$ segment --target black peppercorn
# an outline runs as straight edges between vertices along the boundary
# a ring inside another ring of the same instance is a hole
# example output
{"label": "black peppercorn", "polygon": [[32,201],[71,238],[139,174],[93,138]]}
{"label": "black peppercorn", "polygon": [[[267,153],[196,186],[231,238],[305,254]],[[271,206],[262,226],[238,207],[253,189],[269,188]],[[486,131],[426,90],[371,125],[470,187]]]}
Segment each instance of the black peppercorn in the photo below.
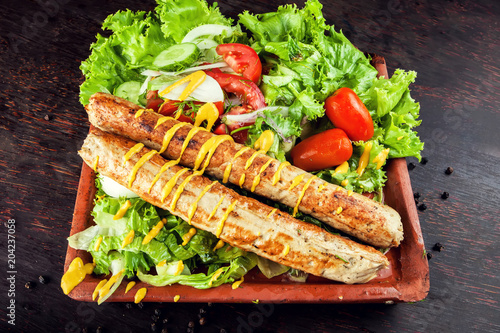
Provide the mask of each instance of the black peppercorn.
{"label": "black peppercorn", "polygon": [[420,162],[420,163],[424,165],[428,163],[428,158],[427,157],[423,157]]}
{"label": "black peppercorn", "polygon": [[415,192],[414,194],[414,198],[416,199],[420,198],[421,194],[419,192]]}
{"label": "black peppercorn", "polygon": [[424,203],[423,203],[419,205],[418,208],[420,211],[425,211],[427,209],[427,205]]}
{"label": "black peppercorn", "polygon": [[436,251],[441,252],[442,249],[444,249],[444,246],[440,243],[439,242],[437,243],[433,246],[433,250]]}
{"label": "black peppercorn", "polygon": [[431,260],[432,258],[432,253],[428,252],[426,253],[427,259],[427,260]]}
{"label": "black peppercorn", "polygon": [[445,174],[450,175],[454,172],[454,169],[452,167],[448,167],[445,171]]}
{"label": "black peppercorn", "polygon": [[34,287],[35,285],[33,282],[29,281],[27,283],[26,281],[25,288],[30,289]]}
{"label": "black peppercorn", "polygon": [[445,191],[445,192],[442,193],[441,197],[442,199],[446,199],[449,198],[449,193]]}
{"label": "black peppercorn", "polygon": [[411,170],[415,169],[416,166],[415,163],[411,162],[408,164],[408,169]]}

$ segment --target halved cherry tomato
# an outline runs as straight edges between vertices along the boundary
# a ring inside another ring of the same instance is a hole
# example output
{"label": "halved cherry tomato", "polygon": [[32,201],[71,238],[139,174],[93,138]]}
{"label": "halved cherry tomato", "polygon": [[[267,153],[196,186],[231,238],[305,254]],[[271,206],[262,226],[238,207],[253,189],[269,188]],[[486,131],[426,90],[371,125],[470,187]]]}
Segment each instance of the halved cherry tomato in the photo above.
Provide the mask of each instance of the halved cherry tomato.
{"label": "halved cherry tomato", "polygon": [[263,94],[255,83],[238,75],[223,73],[217,69],[212,70],[205,70],[206,74],[210,76],[216,80],[224,91],[228,93],[233,93],[239,97],[242,100],[243,104],[248,104],[255,110],[262,108],[266,106],[265,100]]}
{"label": "halved cherry tomato", "polygon": [[292,161],[294,165],[306,171],[313,171],[328,168],[339,165],[351,157],[353,150],[351,142],[343,130],[335,128],[320,133],[312,136],[302,141],[293,148],[291,152]]}
{"label": "halved cherry tomato", "polygon": [[[248,129],[241,130],[231,134],[234,131],[239,129],[253,124],[252,122],[236,122],[234,123],[226,124],[228,131],[236,142],[244,144],[248,138]],[[231,108],[227,115],[238,115],[248,113],[253,111],[251,107],[247,105],[237,106]]]}
{"label": "halved cherry tomato", "polygon": [[216,50],[217,54],[222,55],[225,61],[235,72],[243,75],[243,77],[252,81],[257,84],[259,83],[262,71],[262,65],[258,55],[255,50],[248,46],[243,44],[233,43],[223,44],[217,46]]}
{"label": "halved cherry tomato", "polygon": [[146,99],[147,97],[146,109],[151,109],[156,112],[158,112],[159,107],[163,102],[164,101],[163,99],[159,97],[158,92],[157,90],[151,90],[153,91],[148,91],[147,94]]}
{"label": "halved cherry tomato", "polygon": [[343,129],[351,140],[356,141],[360,140],[365,141],[369,140],[374,135],[374,127],[372,119],[369,112],[366,107],[354,91],[349,88],[345,87],[339,89],[332,95],[326,99],[325,103],[326,115],[331,120],[335,127]]}

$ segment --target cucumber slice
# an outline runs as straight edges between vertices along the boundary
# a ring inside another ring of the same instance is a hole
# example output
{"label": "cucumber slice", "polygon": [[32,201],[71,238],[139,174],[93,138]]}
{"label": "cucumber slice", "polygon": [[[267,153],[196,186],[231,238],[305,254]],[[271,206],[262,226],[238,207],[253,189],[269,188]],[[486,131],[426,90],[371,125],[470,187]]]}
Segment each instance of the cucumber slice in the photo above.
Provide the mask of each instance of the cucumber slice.
{"label": "cucumber slice", "polygon": [[142,86],[141,82],[135,81],[128,81],[123,83],[115,89],[114,95],[125,99],[136,104],[139,104],[139,98],[141,87]]}
{"label": "cucumber slice", "polygon": [[200,53],[198,48],[195,44],[191,43],[183,43],[174,45],[163,51],[157,56],[153,62],[153,66],[166,71],[174,71],[182,69],[185,67],[190,65],[198,59]]}

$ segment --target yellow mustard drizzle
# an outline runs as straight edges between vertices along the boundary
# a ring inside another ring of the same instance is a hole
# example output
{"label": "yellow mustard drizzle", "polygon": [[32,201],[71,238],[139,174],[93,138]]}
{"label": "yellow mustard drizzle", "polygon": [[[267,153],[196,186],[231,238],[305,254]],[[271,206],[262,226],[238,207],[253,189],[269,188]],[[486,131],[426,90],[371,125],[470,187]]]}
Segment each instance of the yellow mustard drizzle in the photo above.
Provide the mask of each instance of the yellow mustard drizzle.
{"label": "yellow mustard drizzle", "polygon": [[176,276],[180,275],[183,271],[184,270],[184,266],[185,266],[182,260],[178,260],[176,270],[173,275]]}
{"label": "yellow mustard drizzle", "polygon": [[242,276],[240,280],[236,281],[232,284],[232,289],[234,290],[238,288],[239,288],[239,287],[244,281],[244,277]]}
{"label": "yellow mustard drizzle", "polygon": [[342,187],[341,186],[337,186],[335,190],[336,191],[341,191]]}
{"label": "yellow mustard drizzle", "polygon": [[196,211],[198,203],[200,200],[211,188],[213,186],[217,183],[217,181],[213,181],[212,183],[206,186],[203,190],[198,196],[195,201],[190,207],[188,211],[188,224],[191,224],[192,217],[193,217]]}
{"label": "yellow mustard drizzle", "polygon": [[231,161],[226,167],[224,173],[223,179],[223,183],[227,183],[227,182],[229,178],[232,167],[233,162],[240,156],[245,152],[250,149],[252,148],[245,146],[244,146],[234,155]]}
{"label": "yellow mustard drizzle", "polygon": [[135,114],[135,118],[138,118],[144,113],[145,109],[141,108],[143,109],[139,109]]}
{"label": "yellow mustard drizzle", "polygon": [[197,233],[197,229],[193,228],[189,228],[191,229],[187,232],[189,233],[184,234],[182,237],[183,240],[182,245],[183,246],[187,245],[193,236]]}
{"label": "yellow mustard drizzle", "polygon": [[277,208],[273,208],[275,209],[272,209],[270,213],[265,217],[268,218],[274,214],[277,210]]}
{"label": "yellow mustard drizzle", "polygon": [[163,203],[168,195],[169,195],[173,188],[176,184],[180,176],[187,172],[188,170],[187,168],[183,168],[176,173],[175,174],[164,186],[162,190],[162,196],[161,200]]}
{"label": "yellow mustard drizzle", "polygon": [[111,277],[107,283],[99,290],[99,301],[102,297],[103,299],[109,292],[114,283],[118,282],[117,281],[125,271],[125,269],[123,269]]}
{"label": "yellow mustard drizzle", "polygon": [[399,141],[405,137],[403,136],[399,136],[397,139],[397,141]]}
{"label": "yellow mustard drizzle", "polygon": [[170,207],[171,210],[174,211],[178,200],[179,200],[181,194],[184,190],[184,189],[187,184],[194,176],[198,176],[202,174],[202,172],[200,171],[195,171],[195,172],[184,179],[184,180],[178,187],[174,193],[172,201]]}
{"label": "yellow mustard drizzle", "polygon": [[255,159],[259,154],[263,154],[266,152],[263,150],[257,150],[259,151],[255,151],[252,155],[247,161],[244,169],[247,170],[251,165]]}
{"label": "yellow mustard drizzle", "polygon": [[[167,130],[165,134],[162,142],[162,146],[159,152],[161,154],[166,150],[170,142],[177,131],[180,127],[187,126],[188,124],[184,122],[181,122],[174,125],[168,130]],[[161,117],[158,121],[157,126],[158,124],[162,118]],[[169,117],[164,117],[167,118]]]}
{"label": "yellow mustard drizzle", "polygon": [[353,192],[352,190],[349,190],[347,196],[348,194],[348,197],[352,196]]}
{"label": "yellow mustard drizzle", "polygon": [[377,170],[381,168],[385,162],[387,158],[390,151],[390,148],[387,148],[383,150],[373,159],[372,163],[377,163],[376,168]]}
{"label": "yellow mustard drizzle", "polygon": [[195,161],[194,170],[198,170],[206,156],[206,159],[202,169],[202,174],[208,166],[212,157],[219,145],[226,141],[233,141],[232,137],[228,135],[218,135],[212,137],[205,142],[199,150]]}
{"label": "yellow mustard drizzle", "polygon": [[97,297],[101,288],[107,283],[107,279],[102,279],[97,285],[93,292],[92,297],[93,302]]}
{"label": "yellow mustard drizzle", "polygon": [[183,143],[179,157],[177,160],[177,162],[179,162],[182,156],[190,141],[194,136],[197,133],[202,130],[206,130],[200,127],[193,127],[189,132],[186,137]]}
{"label": "yellow mustard drizzle", "polygon": [[220,237],[221,234],[223,230],[225,222],[229,216],[229,215],[234,209],[237,203],[236,199],[235,201],[233,201],[227,209],[221,220],[219,221],[216,232],[216,237]]}
{"label": "yellow mustard drizzle", "polygon": [[309,178],[309,179],[305,184],[300,194],[296,204],[294,208],[292,216],[295,217],[298,211],[298,208],[304,196],[307,189],[310,185],[314,178],[318,178],[315,176],[313,176]]}
{"label": "yellow mustard drizzle", "polygon": [[225,245],[225,242],[221,240],[219,240],[213,249],[213,251],[215,251],[221,248]]}
{"label": "yellow mustard drizzle", "polygon": [[219,207],[222,203],[225,198],[226,195],[222,196],[210,214],[207,220],[208,221],[212,220],[211,219],[215,214]]}
{"label": "yellow mustard drizzle", "polygon": [[156,154],[159,153],[155,150],[151,150],[151,151],[142,156],[136,163],[133,167],[131,172],[129,176],[129,182],[128,187],[130,188],[135,180],[138,170],[148,161]]}
{"label": "yellow mustard drizzle", "polygon": [[261,168],[259,171],[258,175],[254,178],[251,189],[251,192],[254,192],[256,187],[260,182],[261,178],[260,176],[264,171],[270,164],[273,160],[274,159],[269,159]]}
{"label": "yellow mustard drizzle", "polygon": [[289,255],[288,254],[290,250],[290,248],[289,244],[286,244],[284,249],[282,253],[283,256]]}
{"label": "yellow mustard drizzle", "polygon": [[127,201],[123,204],[122,204],[120,208],[117,212],[113,217],[113,220],[118,220],[123,217],[131,206],[132,205],[130,201],[131,200],[125,200]]}
{"label": "yellow mustard drizzle", "polygon": [[206,77],[205,72],[201,71],[197,71],[183,78],[171,85],[167,87],[159,93],[160,97],[167,94],[177,87],[187,82],[189,82],[187,86],[181,94],[178,99],[180,101],[184,101],[187,97],[193,93],[195,89],[201,85],[205,81]]}
{"label": "yellow mustard drizzle", "polygon": [[325,182],[321,184],[320,184],[317,190],[317,192],[321,192],[327,185],[327,183]]}
{"label": "yellow mustard drizzle", "polygon": [[337,214],[341,214],[343,210],[343,208],[339,206],[336,211]]}
{"label": "yellow mustard drizzle", "polygon": [[95,245],[94,247],[94,251],[98,251],[102,242],[103,238],[101,235],[97,240]]}
{"label": "yellow mustard drizzle", "polygon": [[95,265],[92,263],[83,264],[83,260],[79,257],[75,257],[71,263],[67,271],[63,276],[61,280],[61,287],[64,293],[64,294],[68,295],[79,283],[83,281],[86,275],[92,273]]}
{"label": "yellow mustard drizzle", "polygon": [[212,286],[213,282],[214,281],[223,273],[224,269],[224,267],[219,268],[217,271],[214,272],[214,273],[208,284],[210,288]]}
{"label": "yellow mustard drizzle", "polygon": [[347,161],[346,161],[341,164],[335,169],[335,174],[340,174],[348,172],[349,168],[349,165]]}
{"label": "yellow mustard drizzle", "polygon": [[270,130],[265,130],[255,142],[254,145],[254,149],[257,150],[263,150],[265,154],[271,147],[274,141],[274,133]]}
{"label": "yellow mustard drizzle", "polygon": [[180,300],[181,296],[179,295],[175,295],[173,300],[175,301],[173,302],[178,302]]}
{"label": "yellow mustard drizzle", "polygon": [[163,227],[164,225],[163,221],[159,221],[157,225],[152,228],[144,238],[142,242],[142,245],[148,244],[152,239],[156,237]]}
{"label": "yellow mustard drizzle", "polygon": [[143,300],[147,293],[147,288],[144,287],[144,288],[139,289],[136,293],[134,297],[134,303],[138,304],[139,303]]}
{"label": "yellow mustard drizzle", "polygon": [[159,267],[163,267],[162,266],[166,265],[166,259],[165,259],[161,261],[155,266]]}
{"label": "yellow mustard drizzle", "polygon": [[140,143],[138,143],[131,148],[130,148],[128,152],[124,155],[123,160],[123,161],[124,166],[126,162],[135,154],[141,150],[144,146],[144,144]]}
{"label": "yellow mustard drizzle", "polygon": [[216,107],[214,103],[208,102],[201,106],[196,114],[194,126],[196,127],[200,126],[202,122],[206,120],[207,124],[206,128],[209,132],[217,120],[219,117],[219,111],[217,107]]}
{"label": "yellow mustard drizzle", "polygon": [[166,116],[164,116],[158,119],[156,124],[154,128],[155,129],[162,124],[168,120],[174,120],[174,118]]}
{"label": "yellow mustard drizzle", "polygon": [[135,231],[132,229],[127,235],[122,242],[121,247],[122,249],[126,247],[127,245],[131,244],[134,239],[135,235]]}
{"label": "yellow mustard drizzle", "polygon": [[134,281],[130,281],[127,285],[125,290],[125,294],[127,293],[135,286],[136,282]]}
{"label": "yellow mustard drizzle", "polygon": [[182,114],[182,110],[177,109],[179,110],[175,111],[174,119],[177,120],[178,120],[183,113]]}
{"label": "yellow mustard drizzle", "polygon": [[288,166],[292,165],[288,162],[286,161],[280,164],[276,172],[273,177],[273,181],[272,185],[275,185],[280,181],[281,175],[282,170],[287,166]]}
{"label": "yellow mustard drizzle", "polygon": [[96,172],[97,172],[97,169],[99,160],[99,156],[96,156],[96,158],[93,164],[93,171]]}
{"label": "yellow mustard drizzle", "polygon": [[346,186],[349,184],[349,180],[348,179],[344,179],[341,183],[341,185],[345,187]]}
{"label": "yellow mustard drizzle", "polygon": [[160,170],[153,180],[148,190],[148,193],[150,193],[152,188],[159,179],[164,172],[174,165],[176,165],[178,162],[174,160],[172,160],[167,162],[161,167],[161,169]]}
{"label": "yellow mustard drizzle", "polygon": [[297,176],[293,179],[291,184],[288,190],[289,191],[290,191],[297,186],[298,186],[303,179],[305,177],[306,173],[304,173]]}
{"label": "yellow mustard drizzle", "polygon": [[369,162],[370,153],[373,144],[372,141],[368,141],[365,145],[364,150],[360,159],[358,167],[356,171],[360,177],[362,175]]}
{"label": "yellow mustard drizzle", "polygon": [[242,173],[244,174],[241,174],[239,181],[239,186],[242,187],[245,181],[246,175],[247,174]]}

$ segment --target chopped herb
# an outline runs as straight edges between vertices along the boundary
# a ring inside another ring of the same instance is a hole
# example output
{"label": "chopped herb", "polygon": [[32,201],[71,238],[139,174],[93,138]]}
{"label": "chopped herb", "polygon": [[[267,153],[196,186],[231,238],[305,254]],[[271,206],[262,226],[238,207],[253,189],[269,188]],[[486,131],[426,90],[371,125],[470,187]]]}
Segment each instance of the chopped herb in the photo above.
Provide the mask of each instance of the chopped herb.
{"label": "chopped herb", "polygon": [[336,258],[345,262],[345,263],[349,263],[350,262],[337,255],[335,255]]}

